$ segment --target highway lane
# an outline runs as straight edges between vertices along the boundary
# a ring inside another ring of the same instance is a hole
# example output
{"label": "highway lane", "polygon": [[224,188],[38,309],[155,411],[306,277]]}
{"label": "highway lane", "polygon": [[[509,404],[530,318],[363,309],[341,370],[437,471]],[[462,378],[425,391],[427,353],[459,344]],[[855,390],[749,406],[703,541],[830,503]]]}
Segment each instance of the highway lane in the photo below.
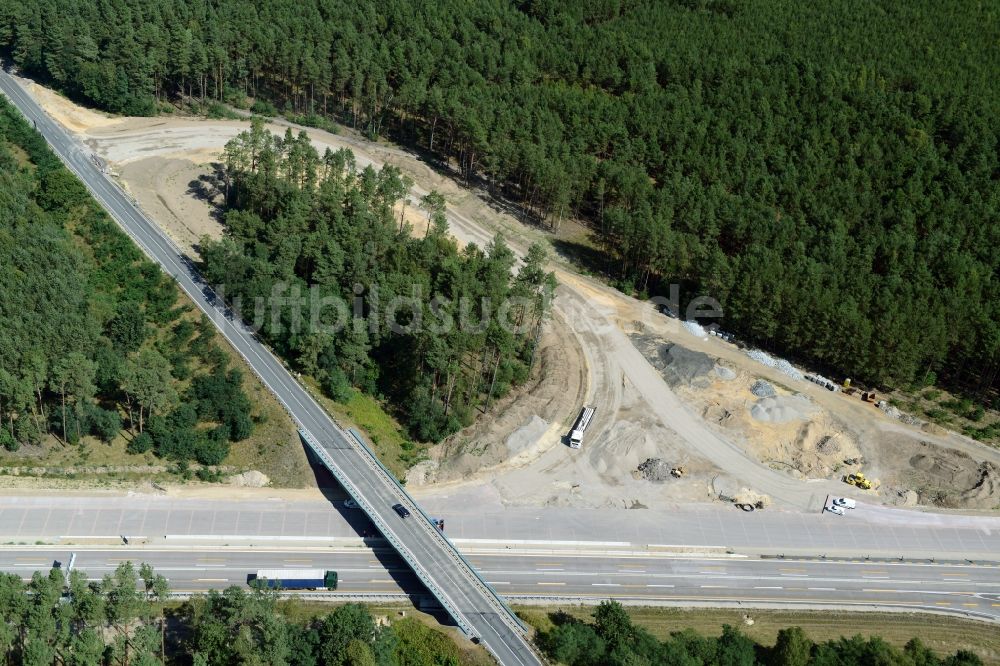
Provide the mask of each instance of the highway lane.
{"label": "highway lane", "polygon": [[[942,516],[863,505],[841,517],[830,514],[760,511],[749,514],[721,505],[677,506],[668,511],[601,509],[583,509],[568,507],[490,507],[488,500],[464,494],[423,498],[420,503],[431,515],[445,519],[447,534],[466,543],[486,539],[508,545],[523,542],[600,542],[649,547],[668,545],[695,548],[731,548],[750,555],[769,554],[839,555],[953,559],[1000,559],[1000,519],[963,516]],[[198,499],[149,494],[122,496],[78,496],[0,495],[0,542],[29,540],[72,541],[87,537],[128,535],[159,539],[167,535],[240,536],[290,540],[299,537],[352,538],[373,527],[361,511],[342,508],[343,490],[327,491],[331,499],[292,500],[266,496],[269,491],[262,488],[258,499]]]}
{"label": "highway lane", "polygon": [[[501,553],[472,552],[470,558],[491,583],[501,587],[510,599],[529,601],[548,599],[590,601],[612,597],[630,603],[665,604],[740,602],[747,607],[787,605],[882,609],[935,610],[1000,622],[1000,565],[952,562],[920,563],[889,561],[742,558],[738,557],[694,558],[608,553],[600,555]],[[95,581],[125,561],[148,562],[169,579],[174,592],[198,592],[246,583],[247,575],[261,568],[321,568],[339,571],[339,593],[425,595],[412,570],[390,549],[294,549],[219,547],[132,548],[83,546],[71,548],[31,547],[0,547],[0,569],[28,579],[33,571],[50,567],[54,561],[68,562],[70,551],[77,553],[75,566]]]}
{"label": "highway lane", "polygon": [[[424,582],[466,632],[480,639],[502,664],[527,665],[540,664],[517,621],[497,595],[461,559],[456,550],[426,521],[415,518],[421,515],[416,504],[373,459],[371,455],[344,433],[274,355],[222,304],[175,245],[99,169],[89,152],[83,149],[29,97],[5,71],[0,74],[0,89],[23,113],[105,209],[151,259],[157,263],[208,316],[302,428],[325,448],[342,476],[352,480],[352,492],[385,536],[398,546]],[[408,506],[415,519],[403,521],[390,508],[398,502]]]}

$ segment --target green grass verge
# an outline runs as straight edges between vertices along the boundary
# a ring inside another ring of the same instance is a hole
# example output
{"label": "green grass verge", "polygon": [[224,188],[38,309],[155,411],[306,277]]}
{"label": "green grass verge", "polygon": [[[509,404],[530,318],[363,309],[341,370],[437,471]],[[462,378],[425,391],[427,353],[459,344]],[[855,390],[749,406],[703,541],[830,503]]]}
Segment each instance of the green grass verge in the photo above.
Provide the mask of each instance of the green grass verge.
{"label": "green grass verge", "polygon": [[351,399],[345,403],[338,403],[325,396],[314,379],[303,375],[301,379],[308,387],[313,395],[327,411],[333,415],[342,425],[355,428],[365,436],[368,443],[385,466],[400,480],[404,479],[406,470],[422,459],[430,445],[411,442],[407,437],[404,430],[397,420],[387,413],[380,402],[372,396],[353,390]]}

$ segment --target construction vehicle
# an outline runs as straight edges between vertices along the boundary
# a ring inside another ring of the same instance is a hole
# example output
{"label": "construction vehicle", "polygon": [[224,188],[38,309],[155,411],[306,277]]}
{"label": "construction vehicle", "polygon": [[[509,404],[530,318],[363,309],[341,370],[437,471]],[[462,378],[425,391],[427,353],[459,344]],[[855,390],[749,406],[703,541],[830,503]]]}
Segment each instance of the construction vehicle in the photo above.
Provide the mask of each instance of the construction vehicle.
{"label": "construction vehicle", "polygon": [[574,449],[580,449],[582,445],[583,436],[591,421],[596,411],[595,407],[585,406],[582,410],[570,433],[570,447]]}
{"label": "construction vehicle", "polygon": [[843,477],[843,481],[848,484],[857,487],[861,489],[868,490],[872,488],[872,482],[868,479],[865,476],[861,471],[856,473],[851,473]]}
{"label": "construction vehicle", "polygon": [[685,468],[681,466],[671,468],[670,472],[671,476],[676,477],[674,478],[679,478],[683,477],[686,473]]}

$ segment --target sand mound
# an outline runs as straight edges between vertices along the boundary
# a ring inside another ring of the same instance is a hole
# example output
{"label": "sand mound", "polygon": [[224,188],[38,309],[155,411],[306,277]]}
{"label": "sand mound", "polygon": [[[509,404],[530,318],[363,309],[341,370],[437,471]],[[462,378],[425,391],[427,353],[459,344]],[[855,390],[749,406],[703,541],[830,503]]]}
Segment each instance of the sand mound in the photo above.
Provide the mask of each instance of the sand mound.
{"label": "sand mound", "polygon": [[715,369],[715,373],[718,378],[724,381],[729,381],[733,380],[737,377],[737,373],[732,369],[728,367],[720,365],[716,365]]}
{"label": "sand mound", "polygon": [[239,487],[250,487],[257,488],[266,487],[270,482],[268,476],[258,471],[253,470],[239,474],[228,477],[228,484]]}
{"label": "sand mound", "polygon": [[54,91],[21,78],[21,83],[26,85],[31,95],[46,111],[64,126],[75,132],[85,132],[91,128],[107,126],[122,122],[121,118],[115,117],[77,105]]}
{"label": "sand mound", "polygon": [[988,461],[984,461],[980,465],[978,470],[980,477],[977,483],[971,488],[959,494],[964,503],[992,507],[1000,504],[1000,468]]}
{"label": "sand mound", "polygon": [[661,457],[659,438],[638,425],[620,419],[607,434],[605,445],[589,448],[589,453],[593,467],[601,474],[616,479],[630,478],[633,471],[637,469],[640,463],[648,459]]}
{"label": "sand mound", "polygon": [[949,508],[994,509],[1000,506],[1000,468],[990,461],[978,462],[963,452],[937,447],[928,442],[920,442],[919,451],[909,459],[910,469],[905,473],[904,484],[918,493],[920,503]]}
{"label": "sand mound", "polygon": [[799,395],[791,396],[778,396],[762,398],[755,403],[751,409],[751,415],[755,420],[767,423],[784,423],[797,420],[803,420],[808,418],[817,410],[807,397]]}
{"label": "sand mound", "polygon": [[731,425],[733,418],[732,412],[718,404],[714,404],[705,408],[703,412],[703,417],[708,421],[725,426]]}
{"label": "sand mound", "polygon": [[721,502],[734,502],[740,504],[746,504],[759,505],[762,509],[770,504],[770,498],[751,489],[741,485],[739,481],[728,475],[717,475],[712,482],[712,491]]}
{"label": "sand mound", "polygon": [[548,428],[548,423],[543,419],[537,415],[532,415],[525,425],[522,426],[509,435],[505,441],[506,446],[511,456],[513,456],[528,450],[538,442],[546,432]]}
{"label": "sand mound", "polygon": [[827,435],[820,438],[815,447],[818,452],[823,455],[834,455],[840,452],[841,446],[836,436]]}

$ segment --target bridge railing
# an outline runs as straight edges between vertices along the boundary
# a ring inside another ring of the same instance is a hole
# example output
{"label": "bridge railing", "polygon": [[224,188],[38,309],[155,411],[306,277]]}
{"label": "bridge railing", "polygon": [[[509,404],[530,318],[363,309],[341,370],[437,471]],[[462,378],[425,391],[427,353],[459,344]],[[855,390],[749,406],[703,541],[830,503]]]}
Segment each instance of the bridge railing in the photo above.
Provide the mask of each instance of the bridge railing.
{"label": "bridge railing", "polygon": [[394,482],[400,493],[407,497],[420,512],[428,524],[432,525],[433,530],[437,537],[446,547],[452,555],[460,561],[460,565],[466,567],[476,578],[484,590],[499,607],[503,615],[514,621],[514,625],[517,630],[527,633],[527,628],[502,598],[443,532],[437,529],[430,517],[423,510],[409,495],[392,473],[381,461],[364,440],[358,431],[349,427],[348,432],[370,458],[383,470],[384,474]]}
{"label": "bridge railing", "polygon": [[409,565],[421,581],[452,617],[461,630],[468,635],[474,635],[474,631],[464,615],[444,592],[430,577],[409,550],[361,494],[355,485],[341,469],[326,449],[307,431],[300,428],[299,433],[303,440],[320,461],[327,467],[344,488],[364,509],[377,528]]}

